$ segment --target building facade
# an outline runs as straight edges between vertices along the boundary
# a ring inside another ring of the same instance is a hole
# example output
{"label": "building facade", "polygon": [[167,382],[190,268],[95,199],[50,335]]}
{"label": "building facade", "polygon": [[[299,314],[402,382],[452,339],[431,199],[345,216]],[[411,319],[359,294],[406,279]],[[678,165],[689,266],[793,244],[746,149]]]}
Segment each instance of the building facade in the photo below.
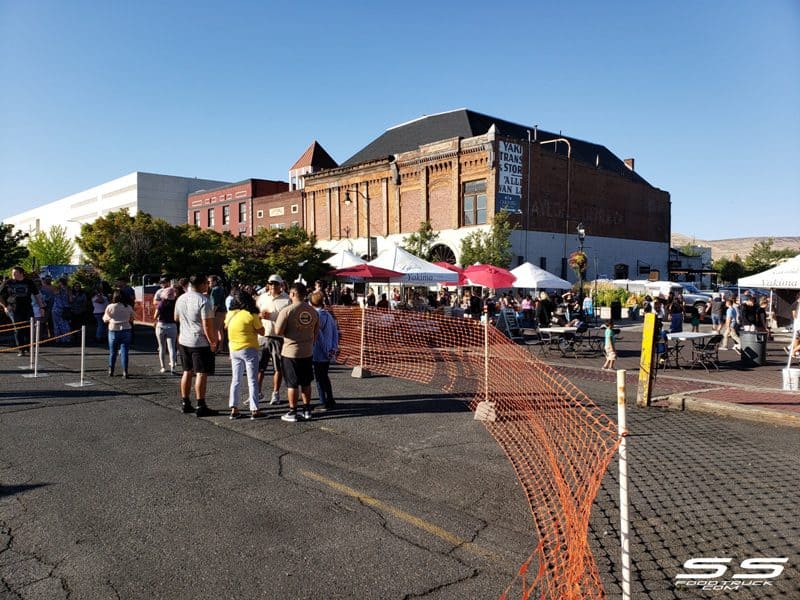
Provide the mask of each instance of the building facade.
{"label": "building facade", "polygon": [[577,225],[582,224],[587,234],[582,246],[589,257],[588,279],[626,267],[633,272],[667,271],[670,234],[670,194],[652,186],[633,170],[633,161],[624,162],[601,145],[541,131],[464,109],[422,118],[391,128],[338,167],[305,175],[304,204],[306,228],[317,236],[320,245],[334,251],[347,246],[366,256],[368,233],[374,249],[380,250],[418,230],[421,222],[428,221],[439,235],[434,251],[435,259],[458,263],[462,240],[473,231],[490,227],[494,214],[506,209],[517,228],[512,234],[513,266],[527,260],[574,282],[575,276],[567,267],[567,256],[579,247]]}
{"label": "building facade", "polygon": [[240,182],[216,187],[212,189],[198,191],[188,195],[186,202],[189,213],[184,217],[184,221],[204,229],[212,229],[220,233],[229,232],[234,235],[252,236],[256,230],[253,223],[256,218],[255,198],[261,198],[287,191],[290,185],[286,182],[257,179],[248,179]]}
{"label": "building facade", "polygon": [[[216,187],[227,182],[141,172],[137,171],[5,219],[6,223],[12,223],[16,229],[33,235],[41,231],[47,232],[53,224],[63,226],[73,241],[79,234],[81,224],[89,223],[111,212],[124,209],[133,215],[139,212],[146,212],[173,225],[186,223],[186,204],[188,195],[199,189]],[[76,253],[73,257],[73,264],[83,264],[83,258],[76,245]]]}

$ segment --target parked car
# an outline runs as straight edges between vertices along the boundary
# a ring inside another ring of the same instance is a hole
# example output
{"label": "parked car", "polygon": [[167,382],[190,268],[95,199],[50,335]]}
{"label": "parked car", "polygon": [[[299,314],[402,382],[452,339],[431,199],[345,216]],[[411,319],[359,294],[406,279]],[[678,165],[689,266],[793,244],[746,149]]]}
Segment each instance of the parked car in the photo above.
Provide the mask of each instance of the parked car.
{"label": "parked car", "polygon": [[687,307],[693,306],[700,312],[705,313],[708,305],[712,299],[711,295],[700,291],[698,288],[691,283],[687,282],[678,282],[683,290],[683,296],[684,302]]}

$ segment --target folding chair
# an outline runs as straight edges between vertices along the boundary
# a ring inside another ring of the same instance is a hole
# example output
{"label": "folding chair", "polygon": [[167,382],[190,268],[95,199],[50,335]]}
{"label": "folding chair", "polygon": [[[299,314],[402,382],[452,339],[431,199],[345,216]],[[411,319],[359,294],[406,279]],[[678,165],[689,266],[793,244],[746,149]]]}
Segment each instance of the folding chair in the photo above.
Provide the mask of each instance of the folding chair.
{"label": "folding chair", "polygon": [[722,334],[717,334],[705,340],[692,345],[692,359],[691,366],[700,365],[705,369],[708,374],[709,371],[708,366],[710,365],[719,371],[719,346],[723,338]]}

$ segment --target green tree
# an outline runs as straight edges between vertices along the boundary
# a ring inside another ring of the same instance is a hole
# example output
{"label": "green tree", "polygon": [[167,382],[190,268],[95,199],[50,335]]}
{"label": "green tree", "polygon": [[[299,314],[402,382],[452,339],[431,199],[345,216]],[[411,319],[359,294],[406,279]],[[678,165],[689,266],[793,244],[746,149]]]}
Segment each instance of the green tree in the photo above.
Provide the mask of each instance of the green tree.
{"label": "green tree", "polygon": [[225,266],[235,256],[240,238],[234,238],[228,231],[222,234],[210,229],[202,229],[194,225],[183,224],[173,228],[170,234],[169,247],[164,261],[159,272],[182,276],[187,276],[194,272],[201,271],[208,274],[224,274]]}
{"label": "green tree", "polygon": [[745,268],[736,255],[733,259],[721,258],[713,261],[712,266],[713,270],[717,272],[721,283],[733,284],[741,277],[745,274]]}
{"label": "green tree", "polygon": [[751,274],[758,273],[773,267],[777,264],[780,259],[787,258],[791,258],[799,253],[795,250],[786,249],[778,250],[773,249],[774,243],[774,238],[769,239],[755,243],[751,251],[744,259],[744,265],[746,274]]}
{"label": "green tree", "polygon": [[30,270],[38,269],[44,265],[70,264],[75,250],[75,245],[67,234],[66,227],[59,225],[53,225],[48,232],[40,231],[30,238],[27,245],[29,256],[26,260],[26,268]]}
{"label": "green tree", "polygon": [[139,212],[133,217],[125,209],[109,213],[91,223],[83,224],[77,242],[90,263],[108,280],[124,274],[135,280],[144,274],[160,272],[174,246],[169,242],[175,228],[162,219],[155,219],[147,213]]}
{"label": "green tree", "polygon": [[501,211],[495,215],[489,231],[477,230],[466,236],[461,242],[461,265],[467,266],[475,263],[490,264],[504,268],[509,268],[513,256],[511,245],[511,234],[513,230],[507,211]]}
{"label": "green tree", "polygon": [[29,235],[18,231],[14,231],[14,225],[7,223],[0,223],[0,268],[3,272],[15,265],[22,263],[28,255],[28,250],[22,243]]}
{"label": "green tree", "polygon": [[679,248],[680,252],[686,256],[699,256],[703,253],[698,250],[696,246],[688,242]]}
{"label": "green tree", "polygon": [[412,254],[426,260],[430,260],[433,243],[438,239],[439,234],[433,230],[432,226],[430,221],[425,221],[420,223],[419,229],[408,236],[403,238],[403,248]]}
{"label": "green tree", "polygon": [[327,273],[331,268],[323,261],[332,254],[314,246],[317,240],[303,229],[295,226],[288,229],[262,229],[252,237],[235,238],[231,250],[233,258],[224,268],[225,274],[232,279],[253,284],[265,284],[270,274],[278,273],[288,282],[294,281],[301,275],[309,284]]}

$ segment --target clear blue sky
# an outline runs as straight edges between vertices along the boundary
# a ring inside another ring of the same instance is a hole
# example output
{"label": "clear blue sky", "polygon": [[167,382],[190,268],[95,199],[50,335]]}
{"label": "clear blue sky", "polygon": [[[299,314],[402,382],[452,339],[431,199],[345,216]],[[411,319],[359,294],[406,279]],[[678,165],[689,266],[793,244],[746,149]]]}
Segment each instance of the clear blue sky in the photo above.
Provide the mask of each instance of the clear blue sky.
{"label": "clear blue sky", "polygon": [[637,171],[652,184],[672,194],[673,231],[705,239],[763,235],[800,235],[797,213],[800,206],[800,0],[726,0],[659,2],[358,2],[206,2],[0,0],[0,219],[136,170],[235,181],[251,177],[286,180],[288,169],[315,138],[341,163],[391,126],[420,116],[462,107],[602,144],[622,158],[635,156]]}

